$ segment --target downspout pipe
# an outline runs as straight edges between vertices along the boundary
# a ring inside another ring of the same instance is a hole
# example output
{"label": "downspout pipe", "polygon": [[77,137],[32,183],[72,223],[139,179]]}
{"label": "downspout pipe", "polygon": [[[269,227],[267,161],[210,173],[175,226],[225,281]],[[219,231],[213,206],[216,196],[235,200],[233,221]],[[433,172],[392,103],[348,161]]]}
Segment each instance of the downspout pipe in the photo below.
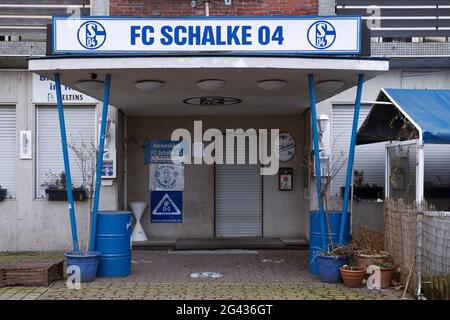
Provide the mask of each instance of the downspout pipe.
{"label": "downspout pipe", "polygon": [[111,75],[107,73],[105,84],[103,104],[101,124],[99,142],[99,146],[97,158],[97,162],[96,175],[94,195],[93,208],[91,220],[90,241],[89,247],[91,251],[95,251],[95,243],[97,220],[98,212],[99,200],[101,185],[101,171],[103,164],[104,145],[105,137],[106,126],[108,111],[109,99],[110,91]]}
{"label": "downspout pipe", "polygon": [[353,121],[352,128],[350,144],[348,161],[347,165],[346,180],[344,198],[343,202],[343,206],[341,216],[340,228],[338,241],[338,245],[342,246],[344,243],[344,239],[345,227],[347,219],[348,207],[348,201],[350,192],[350,188],[353,171],[354,155],[356,144],[356,139],[360,109],[361,102],[362,90],[364,78],[364,74],[359,74],[358,77],[357,91],[356,95]]}
{"label": "downspout pipe", "polygon": [[68,198],[72,240],[73,248],[73,253],[79,253],[79,248],[78,237],[77,232],[76,219],[73,196],[69,157],[65,123],[63,104],[61,90],[60,73],[54,73],[55,80],[58,112],[61,141],[66,181],[67,196]]}
{"label": "downspout pipe", "polygon": [[319,152],[319,137],[317,125],[317,118],[316,105],[315,92],[314,77],[313,73],[308,75],[309,87],[309,92],[311,111],[311,123],[313,139],[313,144],[315,161],[315,165],[316,187],[318,203],[320,223],[321,235],[321,243],[323,251],[327,251],[327,244],[326,225],[324,208],[323,204],[322,189],[322,180],[320,159]]}

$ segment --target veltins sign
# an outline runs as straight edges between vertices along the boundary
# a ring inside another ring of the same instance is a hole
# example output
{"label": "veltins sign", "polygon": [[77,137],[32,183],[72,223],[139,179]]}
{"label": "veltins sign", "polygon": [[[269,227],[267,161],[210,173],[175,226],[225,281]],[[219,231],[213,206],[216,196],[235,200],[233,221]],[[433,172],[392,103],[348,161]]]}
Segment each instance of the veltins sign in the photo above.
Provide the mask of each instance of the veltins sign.
{"label": "veltins sign", "polygon": [[361,17],[303,17],[216,17],[164,18],[92,17],[73,18],[69,17],[53,17],[53,54],[73,53],[81,54],[148,53],[188,53],[211,52],[269,53],[326,54],[359,54],[361,50]]}
{"label": "veltins sign", "polygon": [[[43,76],[33,74],[33,103],[40,103],[44,104],[57,102],[56,97],[56,87],[55,82]],[[76,104],[91,103],[89,104],[97,103],[97,100],[89,96],[68,87],[64,85],[61,85],[61,93],[64,104],[69,104],[71,103]]]}

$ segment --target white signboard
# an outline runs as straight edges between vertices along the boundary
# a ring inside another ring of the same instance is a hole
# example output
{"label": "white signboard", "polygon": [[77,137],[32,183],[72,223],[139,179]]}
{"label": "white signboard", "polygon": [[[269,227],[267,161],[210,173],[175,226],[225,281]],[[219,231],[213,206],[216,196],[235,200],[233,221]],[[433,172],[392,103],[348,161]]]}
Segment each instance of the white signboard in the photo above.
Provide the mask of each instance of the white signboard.
{"label": "white signboard", "polygon": [[153,191],[184,191],[184,166],[181,164],[150,164],[150,189]]}
{"label": "white signboard", "polygon": [[[55,82],[43,76],[33,74],[33,103],[40,103],[44,104],[53,103],[57,103],[56,96],[56,87]],[[64,104],[81,104],[88,103],[90,104],[97,103],[97,100],[89,96],[72,89],[64,85],[61,85],[61,91],[62,99]]]}
{"label": "white signboard", "polygon": [[53,53],[82,53],[86,54],[113,53],[171,53],[226,52],[261,53],[334,54],[359,54],[361,50],[361,17],[208,17],[172,18],[136,18],[114,17],[92,17],[74,18],[54,17],[53,22]]}

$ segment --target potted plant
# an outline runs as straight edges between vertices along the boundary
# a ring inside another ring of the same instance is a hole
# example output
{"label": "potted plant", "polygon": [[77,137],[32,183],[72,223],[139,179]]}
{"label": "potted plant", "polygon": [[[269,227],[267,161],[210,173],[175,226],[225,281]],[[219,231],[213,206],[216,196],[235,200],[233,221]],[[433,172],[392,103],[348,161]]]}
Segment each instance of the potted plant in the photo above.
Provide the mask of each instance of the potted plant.
{"label": "potted plant", "polygon": [[[51,201],[66,201],[68,200],[67,196],[66,177],[64,170],[59,174],[55,174],[50,170],[44,174],[48,177],[48,180],[41,184],[42,187],[45,187],[45,191],[47,199]],[[86,190],[83,185],[78,187],[72,187],[73,197],[75,201],[82,201],[86,199],[87,195]]]}
{"label": "potted plant", "polygon": [[0,186],[0,201],[2,201],[6,198],[7,190],[6,188],[2,188],[1,184]]}
{"label": "potted plant", "polygon": [[93,141],[86,142],[82,136],[79,140],[72,139],[72,141],[68,146],[73,151],[76,156],[76,162],[82,174],[83,185],[87,186],[87,190],[84,189],[85,193],[88,193],[89,205],[89,211],[87,239],[81,242],[81,247],[79,252],[67,252],[64,254],[66,258],[67,266],[75,266],[79,268],[80,272],[80,282],[90,282],[95,280],[98,267],[100,252],[91,251],[89,240],[91,230],[90,226],[93,202],[93,198],[96,170],[97,154],[98,150]]}
{"label": "potted plant", "polygon": [[366,275],[366,268],[357,267],[353,266],[345,265],[341,267],[340,268],[340,273],[342,278],[345,285],[352,288],[357,288],[361,287],[364,279],[365,279]]}
{"label": "potted plant", "polygon": [[342,278],[340,272],[341,267],[348,264],[350,254],[349,247],[345,246],[340,247],[335,247],[331,250],[322,252],[318,255],[318,259],[319,277],[322,282],[331,283],[337,283],[342,282]]}

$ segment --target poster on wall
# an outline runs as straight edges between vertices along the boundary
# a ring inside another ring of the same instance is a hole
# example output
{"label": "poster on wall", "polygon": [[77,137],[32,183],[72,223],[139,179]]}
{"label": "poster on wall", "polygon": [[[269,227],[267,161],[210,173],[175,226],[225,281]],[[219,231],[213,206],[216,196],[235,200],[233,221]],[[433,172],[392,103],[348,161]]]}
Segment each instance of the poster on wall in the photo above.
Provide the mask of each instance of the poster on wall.
{"label": "poster on wall", "polygon": [[151,191],[151,223],[182,223],[182,191]]}
{"label": "poster on wall", "polygon": [[150,167],[150,183],[149,181],[150,190],[157,191],[184,191],[184,166],[181,164],[151,164]]}

